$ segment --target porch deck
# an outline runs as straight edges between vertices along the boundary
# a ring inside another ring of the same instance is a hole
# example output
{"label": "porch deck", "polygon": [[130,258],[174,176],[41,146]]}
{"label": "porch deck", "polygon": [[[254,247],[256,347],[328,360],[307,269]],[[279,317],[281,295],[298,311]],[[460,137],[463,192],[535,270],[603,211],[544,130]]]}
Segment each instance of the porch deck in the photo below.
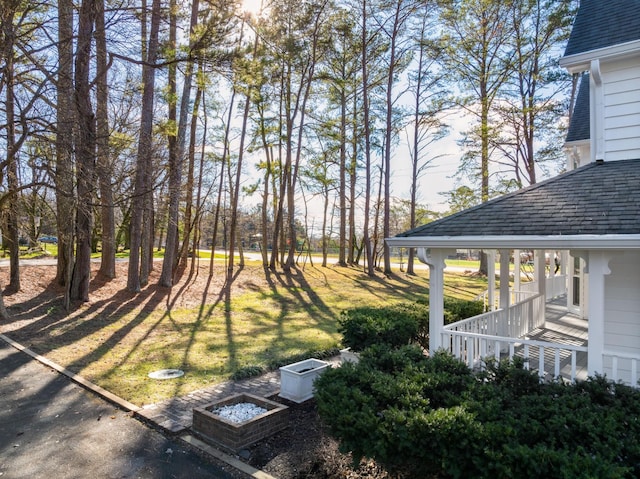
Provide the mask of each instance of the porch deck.
{"label": "porch deck", "polygon": [[543,381],[561,377],[568,381],[587,379],[588,373],[587,349],[588,333],[587,321],[572,314],[566,308],[566,294],[545,302],[545,294],[525,292],[519,294],[518,301],[507,308],[492,311],[444,326],[442,333],[442,344],[454,355],[473,368],[483,368],[488,357],[503,359],[519,357],[525,360],[525,368],[537,371]]}
{"label": "porch deck", "polygon": [[[533,329],[525,338],[526,339],[548,343],[586,347],[588,343],[588,322],[569,312],[566,307],[566,295],[546,303],[545,314],[545,323],[543,327]],[[572,356],[570,350],[560,349],[557,352],[560,362],[560,375],[564,378],[570,378],[572,369]],[[575,376],[577,380],[586,380],[588,375],[587,364],[587,353],[582,351],[576,351],[576,369]],[[544,361],[545,379],[553,379],[555,375],[555,355],[545,354]],[[533,369],[539,369],[540,348],[528,348],[529,365]],[[519,345],[515,347],[514,356],[525,357],[525,345]]]}

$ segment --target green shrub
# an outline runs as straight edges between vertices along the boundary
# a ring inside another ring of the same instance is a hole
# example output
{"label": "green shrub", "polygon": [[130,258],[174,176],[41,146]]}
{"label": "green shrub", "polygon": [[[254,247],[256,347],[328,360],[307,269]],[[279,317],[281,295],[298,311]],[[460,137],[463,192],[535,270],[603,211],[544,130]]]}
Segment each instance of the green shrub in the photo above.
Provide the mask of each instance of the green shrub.
{"label": "green shrub", "polygon": [[[429,305],[421,302],[411,302],[382,307],[358,307],[343,311],[339,320],[339,331],[343,336],[343,345],[350,348],[358,353],[375,344],[384,344],[397,347],[411,343],[417,343],[425,349],[429,348]],[[478,301],[470,301],[453,298],[444,298],[444,318],[446,324],[483,313],[483,303]]]}
{"label": "green shrub", "polygon": [[549,478],[640,478],[640,391],[596,377],[573,385],[558,383],[540,383],[535,371],[524,370],[521,363],[504,362],[491,364],[487,372],[478,375],[449,355],[441,352],[426,358],[416,345],[397,348],[378,345],[363,352],[359,364],[349,363],[326,372],[315,382],[318,413],[345,452],[350,451],[356,461],[363,457],[373,458],[390,472],[401,477],[475,478],[504,477]]}
{"label": "green shrub", "polygon": [[345,347],[349,347],[354,351],[359,352],[375,344],[384,344],[393,347],[400,347],[416,340],[422,324],[428,316],[428,309],[424,304],[412,303],[381,307],[359,307],[343,311],[340,318],[338,331],[343,335],[343,343]]}
{"label": "green shrub", "polygon": [[448,324],[475,316],[484,313],[484,306],[482,301],[470,301],[456,298],[446,297],[444,299],[444,308],[445,324]]}

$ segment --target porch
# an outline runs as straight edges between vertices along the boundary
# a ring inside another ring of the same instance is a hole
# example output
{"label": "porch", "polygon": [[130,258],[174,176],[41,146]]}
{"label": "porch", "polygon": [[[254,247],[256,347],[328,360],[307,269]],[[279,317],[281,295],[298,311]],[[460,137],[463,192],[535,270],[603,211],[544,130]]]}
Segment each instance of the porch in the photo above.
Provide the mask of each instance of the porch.
{"label": "porch", "polygon": [[545,296],[538,293],[518,292],[519,301],[505,309],[499,309],[444,326],[442,333],[442,346],[472,368],[483,368],[486,357],[492,357],[499,360],[519,357],[523,359],[525,368],[537,371],[541,379],[549,380],[560,377],[568,381],[587,379],[588,322],[569,312],[566,307],[566,296],[559,296],[545,303]]}

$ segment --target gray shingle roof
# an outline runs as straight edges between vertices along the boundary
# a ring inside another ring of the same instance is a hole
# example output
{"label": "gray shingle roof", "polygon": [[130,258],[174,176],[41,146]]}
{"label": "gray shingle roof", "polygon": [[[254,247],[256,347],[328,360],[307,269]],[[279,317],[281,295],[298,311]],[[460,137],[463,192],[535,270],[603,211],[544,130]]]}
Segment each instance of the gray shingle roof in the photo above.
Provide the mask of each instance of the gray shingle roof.
{"label": "gray shingle roof", "polygon": [[630,160],[593,163],[515,192],[398,235],[400,237],[453,236],[572,235],[640,234],[640,160]]}
{"label": "gray shingle roof", "polygon": [[640,39],[640,0],[582,0],[572,30],[565,52],[565,56],[581,53],[618,44]]}
{"label": "gray shingle roof", "polygon": [[568,130],[566,140],[568,142],[590,139],[590,100],[589,89],[590,91],[589,75],[586,73],[581,76],[580,83],[570,124]]}

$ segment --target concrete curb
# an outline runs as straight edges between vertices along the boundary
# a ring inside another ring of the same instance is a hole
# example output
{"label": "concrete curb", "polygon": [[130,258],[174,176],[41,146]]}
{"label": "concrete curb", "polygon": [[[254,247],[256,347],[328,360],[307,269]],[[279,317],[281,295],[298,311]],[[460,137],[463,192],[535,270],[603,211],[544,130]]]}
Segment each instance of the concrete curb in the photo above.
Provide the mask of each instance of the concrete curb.
{"label": "concrete curb", "polygon": [[[38,354],[26,347],[14,341],[3,334],[0,334],[0,339],[16,349],[26,354],[35,360],[67,377],[75,383],[123,409],[123,410],[133,413],[143,421],[148,422],[148,418],[141,415],[137,414],[142,408],[119,397],[99,386],[92,383],[81,376],[66,369],[43,356]],[[236,458],[225,453],[194,437],[189,434],[177,436],[176,438],[227,464],[229,466],[255,479],[278,479],[243,462]]]}

